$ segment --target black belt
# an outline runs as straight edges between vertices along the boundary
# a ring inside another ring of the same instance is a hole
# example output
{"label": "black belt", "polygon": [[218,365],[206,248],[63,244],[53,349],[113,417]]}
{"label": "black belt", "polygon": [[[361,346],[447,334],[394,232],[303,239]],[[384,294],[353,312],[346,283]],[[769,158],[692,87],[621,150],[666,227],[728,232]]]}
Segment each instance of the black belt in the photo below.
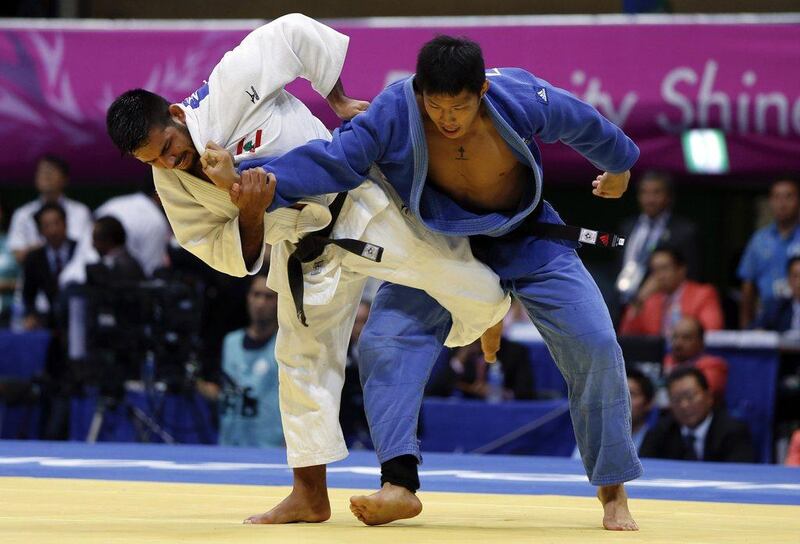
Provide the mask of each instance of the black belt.
{"label": "black belt", "polygon": [[612,248],[623,247],[625,243],[625,238],[612,233],[598,231],[574,226],[545,223],[534,223],[525,229],[525,231],[539,237],[559,239],[602,247]]}
{"label": "black belt", "polygon": [[303,306],[304,286],[302,264],[317,259],[328,245],[334,245],[354,254],[358,255],[375,262],[381,262],[383,251],[382,247],[355,239],[330,239],[330,235],[344,203],[347,193],[343,192],[337,195],[329,207],[332,217],[330,222],[324,229],[307,235],[297,243],[295,251],[289,256],[287,266],[289,284],[298,318],[303,325],[308,327]]}

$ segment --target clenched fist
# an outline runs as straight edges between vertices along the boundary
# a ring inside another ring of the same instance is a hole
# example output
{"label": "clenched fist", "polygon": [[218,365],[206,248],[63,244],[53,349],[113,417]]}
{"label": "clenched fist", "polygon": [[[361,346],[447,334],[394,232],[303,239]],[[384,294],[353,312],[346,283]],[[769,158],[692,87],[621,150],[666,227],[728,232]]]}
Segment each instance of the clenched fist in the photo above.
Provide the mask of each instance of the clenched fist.
{"label": "clenched fist", "polygon": [[229,192],[234,184],[240,182],[240,176],[236,171],[231,153],[214,142],[208,142],[205,150],[200,158],[202,170],[217,187]]}
{"label": "clenched fist", "polygon": [[597,177],[592,183],[594,195],[604,198],[620,198],[626,191],[630,177],[630,170],[619,173],[613,173],[605,172]]}

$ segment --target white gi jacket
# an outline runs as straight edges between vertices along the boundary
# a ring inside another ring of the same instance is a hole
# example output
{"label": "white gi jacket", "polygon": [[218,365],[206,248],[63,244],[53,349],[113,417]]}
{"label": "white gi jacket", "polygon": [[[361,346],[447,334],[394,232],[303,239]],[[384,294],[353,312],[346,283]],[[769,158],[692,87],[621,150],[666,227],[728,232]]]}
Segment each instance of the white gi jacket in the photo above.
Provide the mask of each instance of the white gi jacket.
{"label": "white gi jacket", "polygon": [[[327,206],[334,195],[307,200],[302,210],[283,209],[265,215],[265,240],[273,246],[268,285],[279,294],[279,329],[275,352],[280,369],[281,410],[289,462],[292,467],[325,464],[345,457],[347,452],[337,418],[348,342],[363,287],[368,276],[425,290],[451,312],[453,323],[446,345],[465,345],[477,339],[485,329],[501,320],[511,303],[500,287],[498,276],[472,256],[467,239],[439,236],[422,227],[412,215],[402,211],[391,189],[375,168],[369,181],[349,193],[332,233],[332,237],[360,239],[384,247],[382,262],[377,263],[329,246],[317,261],[304,264],[304,302],[309,328],[303,327],[297,319],[288,284],[287,261],[296,241],[307,233],[324,228],[332,219]],[[302,103],[282,88],[298,76],[308,78],[319,94],[327,95],[337,80],[345,57],[348,38],[307,17],[295,14],[282,17],[250,33],[237,48],[226,54],[205,85],[181,104],[186,114],[186,123],[196,148],[201,152],[209,140],[229,149],[238,161],[259,156],[276,156],[313,138],[331,139],[327,130]],[[183,171],[154,168],[154,182],[179,244],[215,269],[237,276],[256,273],[263,264],[264,251],[250,271],[246,268],[242,254],[237,209],[226,192]]]}

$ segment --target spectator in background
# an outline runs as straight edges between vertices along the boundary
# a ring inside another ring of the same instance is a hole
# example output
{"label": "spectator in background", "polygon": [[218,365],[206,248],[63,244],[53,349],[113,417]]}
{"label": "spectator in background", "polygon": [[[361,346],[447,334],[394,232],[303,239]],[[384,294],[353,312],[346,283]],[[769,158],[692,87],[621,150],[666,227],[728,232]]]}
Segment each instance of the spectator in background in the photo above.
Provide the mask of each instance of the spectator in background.
{"label": "spectator in background", "polygon": [[755,462],[755,456],[750,432],[745,424],[731,417],[721,408],[714,409],[714,401],[703,373],[692,367],[684,367],[676,370],[668,376],[667,383],[670,405],[670,413],[662,417],[658,422],[646,435],[640,450],[640,456],[666,459],[726,462]]}
{"label": "spectator in background", "polygon": [[96,220],[93,230],[93,246],[100,258],[100,263],[88,265],[86,274],[90,284],[96,285],[101,284],[110,284],[116,282],[134,282],[146,279],[141,266],[129,253],[126,248],[126,232],[119,220],[109,215]]}
{"label": "spectator in background", "polygon": [[45,203],[33,216],[39,232],[45,241],[45,245],[27,253],[23,264],[23,288],[22,292],[26,329],[41,327],[54,327],[56,323],[55,314],[59,291],[58,276],[72,257],[77,243],[67,237],[66,211],[58,203]]}
{"label": "spectator in background", "polygon": [[[535,394],[531,364],[527,350],[524,345],[502,338],[497,356],[497,363],[487,364],[484,358],[479,340],[467,346],[463,346],[455,349],[448,365],[435,375],[426,388],[426,395],[446,397],[457,391],[464,397],[492,400],[533,399]],[[502,377],[499,385],[500,391],[493,391],[489,372],[499,371]],[[500,365],[495,370],[494,365]]]}
{"label": "spectator in background", "polygon": [[91,214],[89,208],[83,204],[64,197],[64,191],[69,175],[69,165],[62,159],[53,155],[45,155],[38,161],[34,179],[39,198],[20,207],[12,216],[8,237],[8,247],[13,251],[18,263],[23,263],[27,253],[43,244],[44,240],[39,230],[34,217],[44,204],[59,204],[66,214],[67,236],[73,240],[78,240],[87,232],[91,231]]}
{"label": "spectator in background", "polygon": [[637,186],[637,196],[640,212],[639,217],[631,217],[623,221],[620,227],[621,234],[627,238],[621,265],[621,270],[617,278],[616,287],[622,303],[627,303],[634,298],[645,280],[649,257],[656,247],[663,245],[681,248],[686,260],[688,278],[698,280],[700,276],[700,262],[697,239],[697,229],[694,223],[687,219],[674,215],[672,211],[674,195],[671,177],[667,173],[651,171],[644,174]]}
{"label": "spectator in background", "polygon": [[754,321],[758,301],[764,307],[779,299],[791,296],[786,281],[787,260],[792,256],[800,254],[800,189],[796,180],[783,178],[773,183],[769,195],[769,206],[775,221],[756,231],[748,243],[738,267],[738,275],[742,282],[742,296],[739,319],[740,328],[749,328]]}
{"label": "spectator in background", "polygon": [[753,328],[770,330],[779,332],[796,331],[795,334],[800,334],[800,254],[790,258],[787,265],[787,281],[791,294],[791,298],[775,298],[767,301],[764,305],[763,310],[753,324]]}
{"label": "spectator in background", "polygon": [[358,340],[369,315],[370,305],[368,301],[362,300],[359,304],[351,334],[348,349],[344,383],[341,397],[339,418],[343,433],[348,447],[364,447],[371,446],[370,433],[363,405],[363,394],[358,367],[359,362],[358,347]]}
{"label": "spectator in background", "polygon": [[284,444],[278,396],[278,367],[275,355],[275,341],[278,328],[277,315],[277,294],[266,286],[266,274],[259,273],[251,278],[250,288],[247,297],[247,305],[250,323],[247,328],[234,331],[225,336],[222,359],[223,389],[221,396],[219,444],[224,445],[260,447],[280,446]]}
{"label": "spectator in background", "polygon": [[679,368],[694,367],[701,371],[705,377],[717,405],[721,406],[724,401],[728,375],[728,364],[723,358],[704,353],[704,330],[702,325],[695,317],[684,317],[674,327],[671,339],[671,352],[666,355],[663,364],[664,373],[668,374]]}
{"label": "spectator in background", "polygon": [[[172,232],[154,193],[148,194],[144,191],[133,193],[112,198],[96,209],[94,218],[108,216],[116,218],[123,225],[126,235],[126,246],[129,253],[141,266],[146,276],[150,277],[156,269],[165,266],[167,262],[167,248]],[[84,283],[86,266],[99,261],[99,256],[93,247],[91,231],[87,231],[78,242],[75,258],[64,271],[61,277],[62,286],[71,283]]]}
{"label": "spectator in background", "polygon": [[654,250],[650,257],[650,279],[624,311],[620,327],[620,334],[661,335],[669,340],[678,321],[685,316],[695,317],[706,330],[717,330],[723,327],[724,320],[718,294],[712,285],[700,283],[687,279],[687,266],[681,252],[670,247],[662,246]]}
{"label": "spectator in background", "polygon": [[0,327],[7,327],[9,324],[16,283],[19,272],[19,268],[13,253],[9,248],[7,243],[6,228],[6,212],[3,206],[3,202],[0,200]]}

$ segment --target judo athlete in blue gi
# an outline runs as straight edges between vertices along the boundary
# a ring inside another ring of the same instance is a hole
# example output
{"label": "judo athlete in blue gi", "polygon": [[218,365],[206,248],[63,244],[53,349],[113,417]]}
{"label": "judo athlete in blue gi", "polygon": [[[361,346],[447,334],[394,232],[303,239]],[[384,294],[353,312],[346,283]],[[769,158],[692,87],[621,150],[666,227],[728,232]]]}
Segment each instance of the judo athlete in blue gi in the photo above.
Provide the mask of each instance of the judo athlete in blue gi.
{"label": "judo athlete in blue gi", "polygon": [[[538,223],[563,224],[558,214],[542,197],[543,172],[536,138],[546,143],[560,141],[572,147],[604,173],[592,182],[595,196],[617,199],[626,190],[631,168],[640,151],[623,132],[586,103],[521,69],[502,68],[486,71],[479,45],[468,40],[441,36],[426,44],[419,54],[416,75],[387,87],[365,112],[335,131],[332,141],[314,140],[272,161],[255,161],[275,177],[278,185],[270,209],[288,206],[306,196],[346,191],[360,185],[373,162],[378,165],[410,211],[430,230],[452,236],[470,236],[473,253],[496,271],[505,288],[523,303],[568,383],[571,415],[585,470],[604,508],[604,527],[614,530],[638,530],[628,508],[623,483],[643,474],[631,436],[630,405],[622,354],[602,295],[575,252],[577,243],[532,235]],[[423,390],[449,325],[449,315],[432,299],[418,290],[386,283],[379,289],[359,345],[366,412],[382,470],[382,489],[372,496],[351,498],[351,509],[365,524],[379,524],[418,514],[422,505],[413,493],[419,485],[415,468],[420,457],[416,431]]]}

